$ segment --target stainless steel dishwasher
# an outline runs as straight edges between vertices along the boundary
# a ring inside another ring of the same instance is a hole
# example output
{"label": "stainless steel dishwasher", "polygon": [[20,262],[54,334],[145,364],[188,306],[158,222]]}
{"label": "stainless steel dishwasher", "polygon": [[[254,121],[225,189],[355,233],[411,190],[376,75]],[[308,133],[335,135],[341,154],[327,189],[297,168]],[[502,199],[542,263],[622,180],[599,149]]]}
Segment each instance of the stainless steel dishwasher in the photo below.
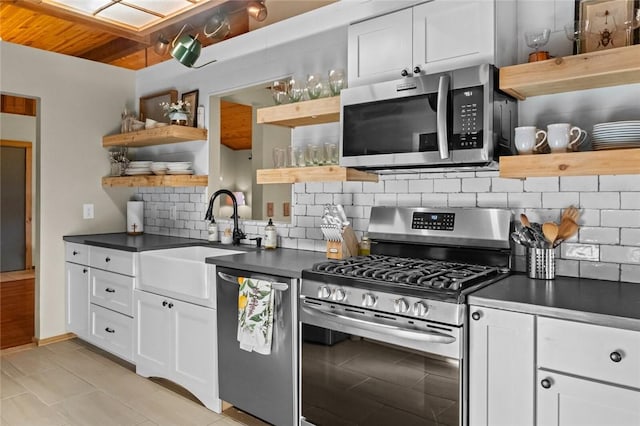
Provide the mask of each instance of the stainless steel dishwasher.
{"label": "stainless steel dishwasher", "polygon": [[[298,337],[297,298],[297,279],[268,275],[221,267],[217,267],[216,291],[217,295],[219,395],[221,399],[254,416],[278,426],[287,426],[296,424],[298,419],[298,383],[297,364],[298,356],[297,341]],[[244,277],[271,281],[274,292],[274,322],[271,355],[264,355],[240,349],[237,338],[239,285],[237,277]]]}

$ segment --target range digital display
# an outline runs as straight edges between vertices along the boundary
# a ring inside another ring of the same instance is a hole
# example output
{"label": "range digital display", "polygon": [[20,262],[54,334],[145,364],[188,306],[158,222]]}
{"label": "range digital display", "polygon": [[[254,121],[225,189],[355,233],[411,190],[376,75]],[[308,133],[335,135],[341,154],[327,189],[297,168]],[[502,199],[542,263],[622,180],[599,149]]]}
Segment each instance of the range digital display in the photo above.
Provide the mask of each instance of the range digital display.
{"label": "range digital display", "polygon": [[414,212],[412,219],[412,229],[425,230],[435,230],[454,231],[455,213],[422,212]]}

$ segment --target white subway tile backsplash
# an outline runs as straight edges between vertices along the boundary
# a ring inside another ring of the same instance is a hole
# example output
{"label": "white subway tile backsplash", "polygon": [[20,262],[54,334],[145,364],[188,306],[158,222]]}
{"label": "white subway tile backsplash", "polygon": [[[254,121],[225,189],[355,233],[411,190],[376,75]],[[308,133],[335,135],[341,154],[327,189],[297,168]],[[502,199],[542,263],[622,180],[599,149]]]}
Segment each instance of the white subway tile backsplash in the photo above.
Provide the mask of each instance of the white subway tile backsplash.
{"label": "white subway tile backsplash", "polygon": [[506,208],[508,205],[508,197],[506,193],[477,193],[477,207],[487,207]]}
{"label": "white subway tile backsplash", "polygon": [[305,238],[306,236],[306,228],[302,227],[296,227],[289,230],[289,237],[296,238]]}
{"label": "white subway tile backsplash", "polygon": [[383,193],[385,194],[375,194],[374,197],[374,205],[377,206],[397,206],[397,195],[395,194],[389,194]]}
{"label": "white subway tile backsplash", "polygon": [[606,263],[598,262],[580,261],[580,277],[586,278],[608,280],[617,281],[620,277],[620,265],[615,263]]}
{"label": "white subway tile backsplash", "polygon": [[621,227],[637,228],[640,227],[640,211],[626,210],[603,210],[601,213],[601,220],[602,226]]}
{"label": "white subway tile backsplash", "polygon": [[353,204],[356,205],[366,205],[370,206],[373,205],[374,201],[374,195],[372,194],[355,193],[354,195],[353,193]]}
{"label": "white subway tile backsplash", "polygon": [[566,242],[560,245],[562,258],[567,259],[581,260],[598,261],[600,260],[600,246],[593,244],[588,244],[570,243]]}
{"label": "white subway tile backsplash", "polygon": [[385,192],[388,193],[407,193],[408,191],[408,181],[406,180],[395,180],[393,181],[386,181],[385,184]]}
{"label": "white subway tile backsplash", "polygon": [[339,193],[333,195],[333,204],[341,204],[345,206],[353,204],[353,194],[347,193]]}
{"label": "white subway tile backsplash", "polygon": [[326,193],[330,193],[334,194],[335,193],[342,193],[343,190],[342,185],[343,187],[342,182],[328,182],[323,184],[323,191]]}
{"label": "white subway tile backsplash", "polygon": [[475,177],[475,172],[470,171],[468,172],[464,171],[466,172],[445,172],[445,173],[444,177],[448,179],[457,178],[468,178]]}
{"label": "white subway tile backsplash", "polygon": [[493,178],[495,177],[499,177],[499,171],[476,171],[475,175],[477,176],[475,177],[489,177]]}
{"label": "white subway tile backsplash", "polygon": [[565,208],[571,205],[578,205],[579,201],[579,193],[574,192],[550,193],[546,192],[542,194],[542,204],[543,208]]}
{"label": "white subway tile backsplash", "polygon": [[408,192],[413,193],[430,193],[434,191],[434,179],[419,179],[417,180],[412,180],[408,181]]}
{"label": "white subway tile backsplash", "polygon": [[621,264],[621,281],[631,282],[636,283],[640,283],[640,265]]}
{"label": "white subway tile backsplash", "polygon": [[620,208],[620,193],[616,192],[585,192],[580,194],[580,207],[583,208],[606,209],[616,209]]}
{"label": "white subway tile backsplash", "polygon": [[620,244],[627,246],[640,246],[640,229],[623,228],[619,230],[621,235]]}
{"label": "white subway tile backsplash", "polygon": [[457,193],[455,194],[448,194],[448,207],[476,207],[476,193]]}
{"label": "white subway tile backsplash", "polygon": [[600,191],[640,191],[640,176],[636,175],[609,175],[605,176],[599,176],[600,183],[599,188]]}
{"label": "white subway tile backsplash", "polygon": [[600,245],[601,251],[600,257],[601,261],[608,262],[626,263],[635,264],[640,264],[640,247],[612,246],[614,245]]}
{"label": "white subway tile backsplash", "polygon": [[348,193],[358,193],[362,192],[363,188],[362,182],[343,182],[343,192]]}
{"label": "white subway tile backsplash", "polygon": [[523,193],[523,181],[518,179],[511,179],[495,177],[492,180],[491,190],[495,192],[504,192]]}
{"label": "white subway tile backsplash", "polygon": [[421,206],[426,207],[448,207],[448,195],[444,193],[440,194],[432,193],[423,193],[422,196]]}
{"label": "white subway tile backsplash", "polygon": [[439,193],[449,193],[453,192],[456,193],[461,191],[461,180],[458,178],[452,178],[448,179],[434,179],[434,192]]}
{"label": "white subway tile backsplash", "polygon": [[622,192],[620,194],[621,200],[621,204],[620,209],[627,209],[640,210],[640,192]]}
{"label": "white subway tile backsplash", "polygon": [[524,192],[559,192],[559,177],[536,177],[534,178],[527,178],[524,183]]}
{"label": "white subway tile backsplash", "polygon": [[491,189],[491,178],[480,178],[475,177],[471,178],[462,178],[462,192],[475,192],[473,193],[482,192],[489,192]]}
{"label": "white subway tile backsplash", "polygon": [[384,193],[384,186],[385,182],[382,180],[378,181],[380,182],[363,182],[363,192],[366,193]]}
{"label": "white subway tile backsplash", "polygon": [[301,216],[296,218],[296,225],[299,227],[311,227],[315,226],[314,217],[308,216]]}
{"label": "white subway tile backsplash", "polygon": [[589,192],[593,192],[598,191],[598,176],[564,176],[560,178],[560,191],[570,191]]}
{"label": "white subway tile backsplash", "polygon": [[329,193],[323,193],[321,194],[316,194],[315,197],[314,203],[317,204],[332,204],[333,202],[333,194]]}
{"label": "white subway tile backsplash", "polygon": [[542,198],[541,193],[523,193],[511,192],[507,194],[508,196],[508,207],[513,208],[525,209],[528,208],[542,208]]}
{"label": "white subway tile backsplash", "polygon": [[413,207],[420,206],[420,196],[416,194],[398,194],[397,197],[397,206]]}
{"label": "white subway tile backsplash", "polygon": [[311,183],[307,183],[306,186],[306,192],[309,193],[320,193],[324,192],[324,188],[323,183],[320,183],[315,182]]}
{"label": "white subway tile backsplash", "polygon": [[296,204],[313,204],[314,200],[314,196],[313,194],[301,193],[296,193],[294,199]]}
{"label": "white subway tile backsplash", "polygon": [[579,277],[580,273],[580,262],[576,260],[556,259],[556,274],[562,276]]}
{"label": "white subway tile backsplash", "polygon": [[579,229],[579,239],[580,243],[607,244],[618,244],[619,242],[620,228],[614,228],[590,227],[584,226]]}

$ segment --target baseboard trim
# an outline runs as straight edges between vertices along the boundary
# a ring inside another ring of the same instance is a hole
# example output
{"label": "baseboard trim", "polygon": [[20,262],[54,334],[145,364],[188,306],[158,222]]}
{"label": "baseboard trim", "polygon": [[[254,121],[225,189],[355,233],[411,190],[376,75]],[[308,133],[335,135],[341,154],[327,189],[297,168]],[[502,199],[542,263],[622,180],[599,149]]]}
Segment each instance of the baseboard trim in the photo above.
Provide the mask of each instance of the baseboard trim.
{"label": "baseboard trim", "polygon": [[26,350],[31,349],[36,347],[36,342],[26,344],[7,348],[0,350],[0,355],[5,355]]}
{"label": "baseboard trim", "polygon": [[59,335],[43,339],[34,338],[35,344],[38,346],[43,346],[55,343],[72,339],[76,337],[78,337],[73,333],[67,333]]}

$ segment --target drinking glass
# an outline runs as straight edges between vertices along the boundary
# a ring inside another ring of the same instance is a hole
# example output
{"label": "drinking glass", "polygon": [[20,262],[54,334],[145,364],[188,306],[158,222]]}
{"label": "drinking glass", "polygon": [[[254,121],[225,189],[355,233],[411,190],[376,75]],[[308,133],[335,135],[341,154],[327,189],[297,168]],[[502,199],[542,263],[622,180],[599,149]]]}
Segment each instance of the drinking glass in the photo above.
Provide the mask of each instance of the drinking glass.
{"label": "drinking glass", "polygon": [[346,87],[346,80],[345,73],[343,69],[331,69],[329,72],[329,85],[331,92],[332,96],[338,95],[342,89]]}
{"label": "drinking glass", "polygon": [[295,148],[294,150],[294,154],[296,159],[296,163],[297,167],[303,167],[306,165],[305,156],[305,150],[301,148]]}
{"label": "drinking glass", "polygon": [[291,77],[288,82],[288,97],[291,102],[297,102],[301,100],[303,96],[304,92],[304,86],[303,82],[299,79],[295,77]]}
{"label": "drinking glass", "polygon": [[289,84],[288,80],[277,80],[273,82],[271,89],[272,95],[277,106],[281,104],[286,103],[289,97],[288,92]]}
{"label": "drinking glass", "polygon": [[285,163],[285,150],[282,148],[275,147],[274,149],[273,147],[273,154],[274,168],[280,168],[284,167]]}
{"label": "drinking glass", "polygon": [[338,164],[338,154],[337,145],[334,143],[326,143],[324,144],[325,154],[325,163],[328,164]]}
{"label": "drinking glass", "polygon": [[323,165],[325,162],[324,150],[320,146],[316,145],[312,145],[311,152],[312,150],[312,161],[313,165],[317,166],[318,165]]}
{"label": "drinking glass", "polygon": [[320,97],[323,91],[323,85],[322,78],[321,74],[315,73],[317,74],[309,74],[307,78],[307,92],[310,99],[316,99]]}
{"label": "drinking glass", "polygon": [[631,19],[624,21],[623,23],[625,27],[626,35],[626,46],[631,46],[633,43],[633,33],[635,29],[640,28],[640,9],[635,9]]}

